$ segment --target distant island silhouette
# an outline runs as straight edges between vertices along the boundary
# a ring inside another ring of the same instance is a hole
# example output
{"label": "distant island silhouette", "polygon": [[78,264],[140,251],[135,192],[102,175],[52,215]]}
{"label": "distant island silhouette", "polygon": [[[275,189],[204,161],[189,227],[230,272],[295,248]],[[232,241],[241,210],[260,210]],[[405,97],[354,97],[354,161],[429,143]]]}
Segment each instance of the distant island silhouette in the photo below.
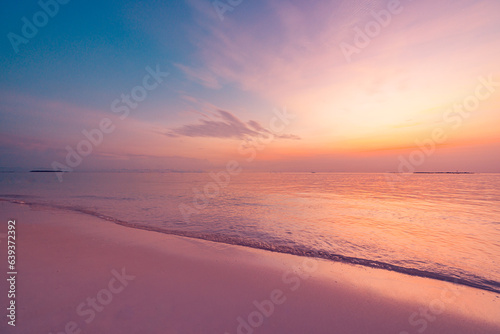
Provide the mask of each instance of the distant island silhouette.
{"label": "distant island silhouette", "polygon": [[458,171],[452,172],[454,171],[442,172],[436,172],[428,171],[425,171],[421,172],[414,172],[414,174],[476,174],[473,172],[468,172],[466,171],[462,172]]}

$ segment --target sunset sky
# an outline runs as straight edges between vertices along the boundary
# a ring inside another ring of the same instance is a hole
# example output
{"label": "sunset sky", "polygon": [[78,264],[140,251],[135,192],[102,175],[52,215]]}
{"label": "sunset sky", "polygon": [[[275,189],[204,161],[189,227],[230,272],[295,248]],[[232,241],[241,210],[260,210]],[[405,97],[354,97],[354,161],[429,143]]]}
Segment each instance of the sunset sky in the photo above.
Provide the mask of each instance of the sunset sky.
{"label": "sunset sky", "polygon": [[[169,1],[117,1],[70,1],[51,8],[53,17],[35,14],[42,10],[37,1],[22,1],[6,4],[1,12],[0,141],[0,168],[52,168],[54,161],[67,166],[68,147],[77,150],[78,143],[87,140],[83,132],[98,128],[103,121],[111,128],[72,169],[79,171],[119,169],[169,169],[187,171],[220,169],[234,159],[251,171],[325,171],[380,172],[401,170],[402,163],[417,170],[468,170],[480,172],[500,172],[500,4],[497,0],[472,1],[466,0],[372,1],[356,0],[302,1],[244,0],[234,7],[221,0],[215,4],[207,0]],[[33,37],[25,38],[23,25],[34,20],[42,23]],[[131,108],[121,98],[132,93],[144,99]],[[276,114],[294,116],[284,122]]]}

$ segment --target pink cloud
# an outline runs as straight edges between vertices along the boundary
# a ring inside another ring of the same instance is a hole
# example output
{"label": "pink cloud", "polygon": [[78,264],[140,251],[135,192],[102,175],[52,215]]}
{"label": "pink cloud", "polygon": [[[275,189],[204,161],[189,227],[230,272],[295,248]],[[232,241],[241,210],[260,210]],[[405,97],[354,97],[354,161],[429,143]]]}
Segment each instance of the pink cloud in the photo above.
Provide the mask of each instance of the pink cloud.
{"label": "pink cloud", "polygon": [[220,110],[216,110],[216,119],[201,119],[195,124],[189,124],[176,128],[170,129],[165,135],[169,137],[200,137],[223,138],[231,138],[240,139],[256,137],[267,137],[273,134],[275,138],[282,139],[301,139],[298,136],[289,134],[283,134],[275,135],[256,121],[252,120],[245,122],[241,120],[236,116],[230,112],[218,109]]}

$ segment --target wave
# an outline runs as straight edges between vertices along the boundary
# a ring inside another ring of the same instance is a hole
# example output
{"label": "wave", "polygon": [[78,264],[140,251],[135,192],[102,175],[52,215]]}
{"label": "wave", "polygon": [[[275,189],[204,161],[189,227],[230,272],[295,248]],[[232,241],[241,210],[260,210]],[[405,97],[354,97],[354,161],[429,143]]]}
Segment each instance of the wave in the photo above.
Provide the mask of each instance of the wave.
{"label": "wave", "polygon": [[354,265],[357,265],[396,272],[408,275],[432,279],[449,282],[495,293],[500,293],[500,282],[473,275],[469,278],[460,277],[414,268],[406,267],[370,259],[360,258],[311,249],[306,247],[294,247],[282,245],[275,245],[268,243],[251,240],[240,237],[214,233],[206,233],[190,231],[185,231],[138,224],[125,221],[84,208],[80,207],[43,203],[29,202],[16,199],[10,199],[0,198],[0,201],[38,207],[42,207],[75,212],[88,215],[126,227],[173,235],[204,240],[221,243],[241,246],[275,252],[322,259]]}

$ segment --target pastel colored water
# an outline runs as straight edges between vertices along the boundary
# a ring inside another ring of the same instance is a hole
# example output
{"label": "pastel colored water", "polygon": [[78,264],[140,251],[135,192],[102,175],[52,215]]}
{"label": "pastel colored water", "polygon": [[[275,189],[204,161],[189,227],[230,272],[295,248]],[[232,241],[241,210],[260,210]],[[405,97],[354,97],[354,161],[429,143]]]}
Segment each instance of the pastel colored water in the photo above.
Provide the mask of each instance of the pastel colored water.
{"label": "pastel colored water", "polygon": [[[449,280],[487,290],[500,292],[500,174],[446,175],[425,174],[400,176],[388,174],[273,173],[246,173],[233,177],[227,186],[217,190],[212,183],[207,189],[213,192],[212,198],[200,197],[194,203],[195,195],[213,181],[208,173],[66,173],[61,184],[52,173],[0,173],[0,198],[12,201],[41,204],[46,208],[74,210],[93,215],[128,226],[295,254],[319,257],[445,280]],[[196,203],[198,212],[187,219],[181,213],[179,206],[195,208]]]}

